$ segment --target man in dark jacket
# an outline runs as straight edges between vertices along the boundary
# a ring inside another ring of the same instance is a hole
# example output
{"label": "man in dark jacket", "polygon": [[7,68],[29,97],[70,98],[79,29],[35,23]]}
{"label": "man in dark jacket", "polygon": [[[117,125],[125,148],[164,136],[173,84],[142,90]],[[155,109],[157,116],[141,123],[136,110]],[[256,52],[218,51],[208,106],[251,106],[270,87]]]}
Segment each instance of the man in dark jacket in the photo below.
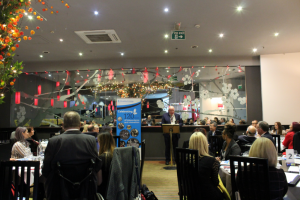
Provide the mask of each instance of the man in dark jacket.
{"label": "man in dark jacket", "polygon": [[275,141],[273,139],[273,138],[269,132],[268,133],[269,127],[268,123],[264,121],[260,121],[259,123],[258,121],[258,124],[256,128],[257,128],[257,132],[261,137],[265,137],[269,139],[273,142],[273,143],[276,148]]}
{"label": "man in dark jacket", "polygon": [[239,143],[242,144],[252,144],[256,139],[255,135],[256,133],[256,128],[253,126],[249,126],[248,130],[247,131],[247,135],[242,135],[238,136]]}
{"label": "man in dark jacket", "polygon": [[208,139],[208,142],[210,142],[210,137],[213,136],[222,135],[221,131],[217,130],[217,123],[216,122],[212,122],[214,123],[210,124],[210,130],[207,135]]}
{"label": "man in dark jacket", "polygon": [[[81,166],[91,161],[92,158],[95,162],[95,165],[92,176],[93,180],[91,185],[82,184],[84,188],[93,189],[96,191],[97,185],[97,180],[96,173],[100,170],[101,164],[101,160],[98,158],[96,142],[95,138],[89,135],[83,134],[80,131],[80,117],[78,113],[73,111],[68,111],[64,116],[64,126],[65,132],[59,136],[53,137],[49,141],[49,142],[45,151],[45,155],[42,170],[42,174],[46,179],[45,183],[45,187],[46,195],[48,200],[58,200],[62,199],[61,194],[62,190],[60,182],[61,178],[57,173],[57,162],[60,162],[61,166],[67,165],[76,167]],[[74,174],[75,178],[82,175],[81,173]],[[92,190],[85,190],[88,191],[94,191]]]}
{"label": "man in dark jacket", "polygon": [[[173,106],[170,106],[168,112],[163,115],[162,118],[161,124],[179,124],[180,126],[181,127],[183,123],[180,117],[180,115],[175,113],[175,110]],[[166,165],[169,165],[170,159],[170,134],[166,133],[168,134],[164,134],[165,148]],[[180,137],[180,134],[173,134],[172,137],[173,153],[174,151],[175,153],[175,148],[178,147],[178,141]],[[174,157],[174,153],[173,154]]]}

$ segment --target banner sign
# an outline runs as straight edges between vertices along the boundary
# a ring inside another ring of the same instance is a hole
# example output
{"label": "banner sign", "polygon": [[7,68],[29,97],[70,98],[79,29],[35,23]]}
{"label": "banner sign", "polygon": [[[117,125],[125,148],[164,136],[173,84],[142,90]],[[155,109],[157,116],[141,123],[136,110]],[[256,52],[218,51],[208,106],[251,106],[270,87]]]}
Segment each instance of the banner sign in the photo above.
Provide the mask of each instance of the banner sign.
{"label": "banner sign", "polygon": [[141,99],[137,98],[119,98],[121,99],[117,99],[117,126],[116,128],[117,132],[117,136],[121,136],[121,146],[134,146],[138,148],[139,148],[141,141]]}

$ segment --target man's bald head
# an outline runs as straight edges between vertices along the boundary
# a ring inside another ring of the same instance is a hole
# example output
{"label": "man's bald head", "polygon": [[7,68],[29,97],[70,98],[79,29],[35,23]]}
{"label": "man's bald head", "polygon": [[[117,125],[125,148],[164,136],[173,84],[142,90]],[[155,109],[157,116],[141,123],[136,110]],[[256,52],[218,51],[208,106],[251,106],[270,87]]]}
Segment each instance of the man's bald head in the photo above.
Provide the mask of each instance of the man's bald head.
{"label": "man's bald head", "polygon": [[168,112],[171,117],[174,113],[175,111],[175,109],[173,106],[169,106]]}
{"label": "man's bald head", "polygon": [[254,136],[256,133],[256,128],[254,126],[250,126],[248,129],[248,133],[250,136]]}

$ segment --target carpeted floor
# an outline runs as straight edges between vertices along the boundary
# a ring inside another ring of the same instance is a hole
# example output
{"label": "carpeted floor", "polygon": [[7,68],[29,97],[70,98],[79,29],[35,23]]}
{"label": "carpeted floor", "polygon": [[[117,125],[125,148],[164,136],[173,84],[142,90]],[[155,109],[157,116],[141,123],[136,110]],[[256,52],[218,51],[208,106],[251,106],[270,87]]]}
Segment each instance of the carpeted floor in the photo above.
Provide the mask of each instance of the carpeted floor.
{"label": "carpeted floor", "polygon": [[159,200],[177,200],[179,199],[178,192],[177,171],[175,170],[166,170],[162,168],[166,166],[164,161],[145,161],[144,165],[143,176],[142,178],[143,184],[146,184],[150,191],[153,191]]}

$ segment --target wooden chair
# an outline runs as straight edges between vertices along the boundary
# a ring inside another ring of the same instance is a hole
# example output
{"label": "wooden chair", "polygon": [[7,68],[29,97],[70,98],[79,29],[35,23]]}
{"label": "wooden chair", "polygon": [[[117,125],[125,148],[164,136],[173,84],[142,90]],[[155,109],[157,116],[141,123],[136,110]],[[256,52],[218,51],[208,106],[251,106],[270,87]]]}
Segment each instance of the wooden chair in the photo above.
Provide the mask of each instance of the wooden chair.
{"label": "wooden chair", "polygon": [[120,136],[113,136],[113,137],[115,140],[116,146],[119,147],[120,147]]}
{"label": "wooden chair", "polygon": [[280,136],[281,135],[273,135],[271,134],[272,137],[276,145],[277,142],[277,152],[280,153],[281,151]]}
{"label": "wooden chair", "polygon": [[224,140],[223,140],[222,136],[218,135],[219,136],[212,136],[210,137],[210,141],[208,141],[210,145],[209,148],[209,149],[215,156],[216,157],[220,157],[221,155],[221,151],[223,144]]}
{"label": "wooden chair", "polygon": [[140,180],[142,186],[142,177],[144,164],[145,158],[145,140],[143,140],[141,144],[141,161],[140,176]]}
{"label": "wooden chair", "polygon": [[202,200],[199,196],[199,188],[196,186],[199,186],[199,180],[197,175],[198,173],[198,150],[193,150],[180,148],[176,148],[176,152],[175,156],[177,167],[177,171],[178,183],[180,200]]}
{"label": "wooden chair", "polygon": [[[234,156],[230,156],[230,169],[231,173],[232,193],[232,199],[236,199],[235,196],[237,191],[239,191],[241,199],[246,200],[270,200],[269,176],[269,172],[268,159],[256,158],[246,157]],[[235,171],[235,162],[237,162],[238,169],[237,173]],[[237,182],[236,180],[236,176],[237,175]],[[238,189],[237,187],[238,184]]]}
{"label": "wooden chair", "polygon": [[[30,179],[32,170],[34,170],[34,174],[33,178],[35,183],[33,191],[33,200],[37,200],[38,196],[38,187],[39,177],[40,163],[39,161],[1,161],[0,166],[0,178],[1,176],[0,183],[0,199],[11,200],[17,200],[17,198],[21,199],[26,198],[24,199],[29,200],[30,188]],[[26,182],[24,179],[26,172]],[[15,193],[13,197],[12,191]]]}

